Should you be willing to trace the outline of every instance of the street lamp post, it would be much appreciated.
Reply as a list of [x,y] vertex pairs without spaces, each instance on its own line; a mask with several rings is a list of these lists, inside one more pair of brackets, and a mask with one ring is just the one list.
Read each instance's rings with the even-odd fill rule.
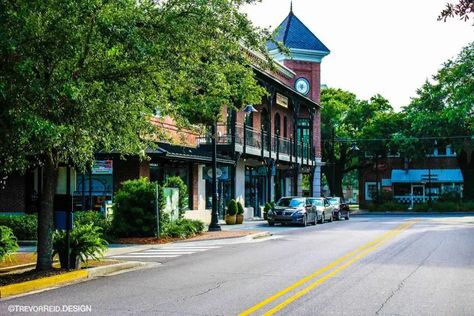
[[212,156],[212,207],[211,222],[208,231],[221,231],[221,228],[218,222],[218,202],[217,179],[217,145],[216,141],[217,131],[217,121],[213,121],[211,132]]
[[246,128],[247,124],[247,119],[250,114],[255,112],[259,112],[252,106],[254,105],[248,105],[241,111],[243,111],[245,115],[243,125],[243,149],[242,151],[244,155],[246,154],[247,136],[247,130]]

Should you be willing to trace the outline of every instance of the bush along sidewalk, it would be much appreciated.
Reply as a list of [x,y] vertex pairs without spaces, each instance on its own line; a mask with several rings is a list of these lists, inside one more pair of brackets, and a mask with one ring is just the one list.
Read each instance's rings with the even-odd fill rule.
[[[124,182],[121,189],[117,192],[114,202],[114,215],[110,230],[115,237],[122,238],[156,237],[157,233],[156,206],[155,202],[156,198],[156,191],[158,187],[160,196],[158,208],[159,207],[160,237],[185,238],[189,238],[201,233],[204,229],[205,225],[200,221],[180,218],[175,221],[171,221],[169,214],[164,211],[165,207],[165,200],[164,193],[161,187],[150,181],[146,178],[142,178],[137,180],[131,180]],[[186,192],[184,182],[178,177],[173,177],[167,179],[166,186],[177,186],[181,192]],[[180,197],[180,209],[184,208],[187,202],[186,197]]]
[[6,215],[0,215],[0,225],[3,226],[9,227],[18,240],[37,240],[37,215],[22,215],[18,216],[10,215],[4,216]]
[[238,211],[238,207],[237,202],[233,199],[231,199],[228,203],[226,212],[225,219],[227,225],[234,225],[236,222],[236,215]]

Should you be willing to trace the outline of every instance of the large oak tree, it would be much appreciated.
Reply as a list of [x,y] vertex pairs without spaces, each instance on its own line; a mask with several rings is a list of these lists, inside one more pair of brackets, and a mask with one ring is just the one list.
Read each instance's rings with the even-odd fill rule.
[[254,2],[250,0],[170,0],[164,1],[142,0],[50,0],[46,1],[0,0],[0,131],[0,175],[41,165],[43,169],[44,181],[38,225],[38,249],[37,270],[49,270],[52,263],[53,200],[55,193],[59,164],[67,163],[83,169],[90,165],[97,151],[116,152],[143,156],[145,147],[153,145],[148,141],[158,132],[150,123],[149,118],[156,111],[173,117],[181,123],[205,123],[216,119],[223,105],[240,106],[246,103],[260,102],[263,92],[254,79],[244,47],[265,52],[266,32],[256,29],[239,9],[244,4]]

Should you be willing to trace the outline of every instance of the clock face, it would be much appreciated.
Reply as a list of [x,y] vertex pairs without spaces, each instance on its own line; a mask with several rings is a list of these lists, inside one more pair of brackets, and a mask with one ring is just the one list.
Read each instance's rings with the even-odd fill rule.
[[310,86],[309,82],[306,78],[300,77],[302,78],[298,78],[295,82],[295,87],[296,91],[304,95],[306,95],[308,94],[310,90]]

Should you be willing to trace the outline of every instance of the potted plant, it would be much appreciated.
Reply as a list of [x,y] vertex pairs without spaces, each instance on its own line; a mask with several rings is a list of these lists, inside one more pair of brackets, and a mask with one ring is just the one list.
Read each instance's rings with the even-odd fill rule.
[[[91,223],[86,224],[78,224],[70,231],[70,245],[69,268],[74,269],[80,269],[80,264],[90,259],[96,260],[100,260],[107,248],[108,243],[102,236],[101,227],[95,226]],[[67,240],[65,231],[56,231],[53,235],[53,256],[58,254],[60,262],[61,268],[67,268]]]
[[269,211],[272,209],[272,204],[270,203],[266,203],[263,211],[264,219],[267,220],[268,218],[267,216]]
[[236,220],[236,224],[242,224],[244,219],[244,208],[241,202],[239,202],[241,201],[237,202],[237,211]]
[[236,216],[238,209],[237,202],[233,199],[231,200],[230,200],[227,206],[227,210],[226,214],[225,219],[227,225],[234,225],[236,222]]

